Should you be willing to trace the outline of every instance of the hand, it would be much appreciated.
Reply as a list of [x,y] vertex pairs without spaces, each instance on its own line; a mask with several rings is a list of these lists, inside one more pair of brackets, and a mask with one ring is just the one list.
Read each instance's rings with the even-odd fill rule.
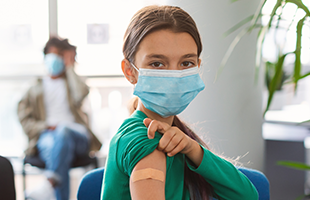
[[156,131],[162,134],[164,134],[163,135],[159,142],[158,149],[159,150],[167,153],[168,156],[173,156],[180,152],[184,154],[188,154],[192,151],[194,147],[194,143],[198,143],[192,139],[179,129],[180,128],[170,126],[169,124],[155,120],[152,120],[148,118],[147,118],[143,121],[146,127],[148,127],[148,137],[149,139],[153,139]]
[[63,53],[63,57],[64,63],[66,67],[70,67],[74,66],[76,53],[74,52],[76,51],[70,50],[65,50]]

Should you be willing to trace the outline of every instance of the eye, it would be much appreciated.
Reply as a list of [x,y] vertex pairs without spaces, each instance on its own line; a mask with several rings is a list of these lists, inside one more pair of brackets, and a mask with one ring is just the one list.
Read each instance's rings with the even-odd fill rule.
[[150,64],[152,65],[150,66],[157,68],[159,68],[165,65],[161,64],[163,63],[158,62],[154,62]]
[[192,67],[196,65],[192,62],[186,61],[184,62],[183,63],[182,61],[181,66],[186,67]]

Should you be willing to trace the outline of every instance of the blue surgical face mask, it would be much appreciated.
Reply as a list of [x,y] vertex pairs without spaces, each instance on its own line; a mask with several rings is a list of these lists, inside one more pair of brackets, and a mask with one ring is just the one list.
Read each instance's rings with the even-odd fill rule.
[[50,53],[46,55],[45,56],[44,62],[49,74],[53,76],[57,76],[61,74],[64,70],[65,66],[64,67],[64,62],[62,58],[56,54],[52,53]]
[[164,117],[176,115],[182,112],[197,95],[201,91],[205,88],[205,86],[199,75],[199,67],[194,67],[183,70],[163,70],[145,69],[141,68],[138,70],[132,63],[132,65],[139,73],[138,81],[135,87],[134,91],[134,95],[138,96],[141,100],[144,106],[148,109]]

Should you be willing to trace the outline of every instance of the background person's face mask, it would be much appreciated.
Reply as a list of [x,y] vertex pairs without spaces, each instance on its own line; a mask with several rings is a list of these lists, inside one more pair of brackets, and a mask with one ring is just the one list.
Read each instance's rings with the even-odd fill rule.
[[197,95],[201,91],[205,88],[205,86],[199,75],[199,67],[194,67],[183,70],[163,70],[145,69],[141,68],[138,70],[132,63],[132,65],[139,73],[138,81],[135,87],[134,91],[134,95],[138,96],[141,100],[144,106],[148,109],[164,117],[176,115],[182,112]]
[[57,76],[61,74],[64,70],[65,66],[64,67],[64,62],[62,58],[56,54],[52,53],[50,53],[46,55],[45,56],[44,62],[49,74],[53,76]]

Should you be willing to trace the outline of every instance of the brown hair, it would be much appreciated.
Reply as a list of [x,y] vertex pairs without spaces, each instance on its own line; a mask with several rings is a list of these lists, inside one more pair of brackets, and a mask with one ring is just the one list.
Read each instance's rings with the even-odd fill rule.
[[51,37],[50,37],[45,46],[43,50],[44,55],[46,55],[48,52],[50,47],[55,47],[61,51],[66,50],[71,50],[76,51],[76,46],[71,45],[68,41],[68,39],[62,39],[58,37],[53,36]]
[[142,40],[146,35],[158,30],[168,29],[176,33],[180,33],[184,32],[188,33],[192,36],[195,41],[197,45],[197,54],[199,58],[202,49],[202,45],[200,35],[194,21],[188,13],[178,7],[170,6],[148,6],[143,8],[136,13],[131,20],[129,25],[125,33],[123,47],[123,51],[124,57],[130,61],[130,62],[134,62],[135,55]]
[[76,52],[76,49],[77,47],[69,43],[68,39],[63,39],[62,42],[63,42],[65,47],[63,48],[66,50],[71,50]]
[[[194,21],[188,13],[178,7],[170,6],[147,6],[137,12],[132,18],[124,36],[123,53],[125,58],[131,62],[135,63],[135,55],[141,42],[146,35],[159,30],[167,29],[177,33],[187,32],[193,37],[197,46],[197,54],[199,58],[202,49],[202,45],[200,36],[198,30]],[[185,162],[185,169],[184,173],[185,177],[184,183],[190,192],[192,200],[207,200],[214,194],[212,186],[200,175],[190,170]],[[172,125],[177,127],[190,137],[202,145],[208,148],[206,144],[187,126],[175,116]],[[137,108],[137,97],[131,100],[131,105],[128,106],[129,111],[132,112]]]

